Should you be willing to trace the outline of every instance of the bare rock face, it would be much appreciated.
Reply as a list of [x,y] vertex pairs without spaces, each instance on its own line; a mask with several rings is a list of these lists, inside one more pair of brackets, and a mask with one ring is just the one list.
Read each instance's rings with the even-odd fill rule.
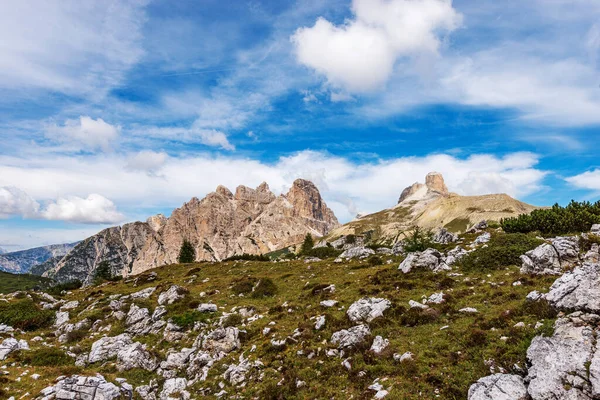
[[420,200],[427,197],[437,197],[441,196],[446,197],[450,194],[445,184],[442,174],[435,172],[430,172],[426,177],[425,184],[420,183],[416,183],[404,189],[397,203],[401,203],[406,200]]
[[77,280],[90,284],[100,263],[108,263],[113,275],[127,276],[137,274],[159,266],[176,263],[183,240],[189,240],[195,248],[197,261],[219,261],[231,256],[242,254],[263,254],[301,242],[307,233],[316,236],[323,236],[339,224],[333,212],[327,207],[315,185],[307,180],[297,179],[287,194],[277,196],[271,192],[267,184],[263,183],[255,189],[244,186],[236,187],[235,194],[222,185],[202,199],[194,198],[173,212],[169,218],[159,214],[148,219],[145,223],[137,222],[106,229],[80,243],[43,275],[61,282]]

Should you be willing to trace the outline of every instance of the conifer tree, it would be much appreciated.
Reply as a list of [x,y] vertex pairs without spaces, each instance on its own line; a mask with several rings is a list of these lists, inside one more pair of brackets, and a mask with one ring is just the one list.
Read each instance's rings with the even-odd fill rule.
[[182,264],[187,263],[193,263],[195,260],[195,250],[191,242],[186,239],[183,242],[179,253],[178,262]]

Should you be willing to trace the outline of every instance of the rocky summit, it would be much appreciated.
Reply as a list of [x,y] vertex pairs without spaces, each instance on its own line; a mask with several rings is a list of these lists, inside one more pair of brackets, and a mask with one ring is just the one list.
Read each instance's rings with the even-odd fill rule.
[[255,189],[240,185],[234,193],[222,186],[202,199],[194,198],[173,212],[169,218],[162,215],[153,216],[145,222],[136,222],[106,229],[80,243],[55,263],[47,265],[49,269],[42,274],[61,282],[78,280],[90,284],[99,265],[103,263],[109,267],[113,275],[127,276],[137,274],[159,266],[176,263],[183,241],[188,240],[195,249],[195,261],[219,261],[231,256],[245,254],[264,254],[301,242],[307,233],[319,238],[339,225],[334,213],[327,207],[315,185],[309,181],[298,178],[287,193],[277,196],[271,192],[268,185],[264,182]]
[[514,217],[518,215],[528,213],[537,208],[517,200],[505,194],[492,194],[476,196],[463,196],[449,192],[441,173],[431,172],[425,178],[425,183],[415,183],[402,191],[397,206],[368,215],[361,215],[354,220],[334,230],[328,234],[328,238],[334,239],[347,235],[367,235],[373,243],[392,244],[400,240],[415,227],[436,230],[443,228],[453,233],[465,232],[481,221],[499,221],[503,218]]

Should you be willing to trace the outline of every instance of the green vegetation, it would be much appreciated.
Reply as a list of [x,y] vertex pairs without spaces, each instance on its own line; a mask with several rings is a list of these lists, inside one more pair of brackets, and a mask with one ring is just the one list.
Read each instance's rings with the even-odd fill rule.
[[195,250],[193,246],[189,240],[184,240],[180,249],[178,259],[179,264],[192,263],[195,261]]
[[94,276],[94,284],[97,285],[103,282],[108,281],[117,281],[123,278],[119,275],[114,275],[112,270],[108,261],[103,261],[98,264]]
[[64,351],[56,348],[41,348],[36,350],[19,352],[16,356],[19,362],[34,367],[46,367],[53,366],[51,367],[73,365],[74,361],[72,357],[68,356]]
[[180,314],[174,315],[171,318],[173,323],[185,329],[189,329],[193,328],[193,327],[196,322],[204,322],[208,320],[211,314],[201,312],[196,310],[190,310],[184,312]]
[[469,228],[470,222],[470,220],[466,218],[455,218],[444,226],[448,231],[455,233],[462,232],[467,232],[465,231]]
[[252,293],[252,297],[255,298],[270,297],[274,296],[277,292],[277,287],[271,278],[261,278],[255,287]]
[[404,241],[404,247],[405,251],[410,252],[418,252],[426,250],[428,248],[435,247],[433,240],[433,233],[429,230],[425,230],[417,226],[412,229],[412,231]]
[[62,292],[66,292],[78,289],[82,287],[83,283],[82,282],[78,280],[73,280],[75,281],[71,281],[63,283],[57,284],[48,289],[47,292],[52,295],[58,296],[62,294]]
[[322,259],[331,258],[335,258],[339,256],[343,251],[328,246],[324,246],[326,247],[321,247],[313,248],[303,254],[312,257],[316,257]]
[[303,242],[301,246],[300,255],[306,255],[312,250],[314,246],[314,242],[312,236],[308,233],[307,233]]
[[264,262],[271,261],[269,257],[265,255],[255,255],[249,254],[243,253],[245,254],[237,255],[233,256],[226,259],[223,261],[257,261]]
[[34,301],[28,298],[27,298],[11,303],[0,303],[0,323],[1,323],[11,326],[16,329],[21,329],[26,331],[30,331],[50,327],[54,321],[54,311],[41,309]]
[[483,271],[497,269],[504,267],[517,265],[521,265],[520,256],[540,245],[542,241],[532,236],[520,233],[493,235],[486,247],[481,247],[474,251],[468,254],[460,260],[460,266],[465,271]]
[[28,290],[45,289],[51,286],[53,282],[51,279],[25,274],[13,274],[0,271],[0,293],[9,293],[21,290]]
[[543,209],[535,210],[530,213],[511,218],[503,219],[501,223],[503,230],[508,233],[519,233],[539,232],[543,235],[553,236],[562,234],[588,232],[593,224],[600,223],[600,201],[593,203],[572,201],[566,207],[562,207],[556,204],[549,209]]

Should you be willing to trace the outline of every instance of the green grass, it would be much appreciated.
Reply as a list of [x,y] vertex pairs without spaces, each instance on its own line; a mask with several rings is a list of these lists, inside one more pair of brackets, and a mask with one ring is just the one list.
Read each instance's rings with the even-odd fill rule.
[[12,303],[0,303],[0,323],[1,323],[11,326],[16,329],[21,329],[27,331],[33,331],[39,329],[46,328],[53,325],[55,313],[51,310],[43,310],[30,299],[26,298]]
[[53,282],[51,279],[41,277],[27,274],[13,274],[0,271],[0,293],[4,294],[22,290],[30,290],[38,288],[41,289],[45,289],[51,286]]
[[[158,278],[153,282],[131,279],[108,283],[100,288],[87,288],[65,296],[65,300],[80,300],[80,311],[99,301],[96,311],[106,307],[102,300],[113,294],[128,294],[153,286],[160,287],[154,295],[140,304],[151,309],[156,307],[158,295],[172,284],[184,286],[189,292],[185,299],[168,307],[167,319],[190,329],[197,320],[209,324],[208,332],[225,312],[232,313],[223,323],[241,329],[242,348],[231,353],[212,367],[205,382],[198,382],[188,389],[193,394],[206,387],[218,393],[225,365],[236,363],[242,352],[253,361],[261,359],[265,368],[249,374],[247,386],[232,389],[227,383],[224,390],[241,398],[279,399],[332,398],[372,398],[375,393],[366,389],[376,378],[385,379],[383,387],[392,389],[386,399],[464,399],[470,385],[490,372],[483,360],[492,359],[509,373],[514,371],[514,363],[525,367],[527,347],[535,335],[550,333],[556,314],[546,303],[527,303],[525,297],[532,290],[546,291],[556,278],[544,276],[521,276],[518,267],[503,261],[491,269],[454,269],[463,277],[417,270],[405,275],[396,269],[403,258],[378,255],[383,264],[360,261],[337,263],[325,260],[307,265],[302,260],[278,263],[266,262],[232,262],[177,265],[155,269]],[[353,326],[345,312],[352,303],[364,296],[384,297],[393,303],[383,316],[369,323],[373,337],[379,335],[390,340],[390,346],[380,357],[369,352],[370,341],[356,349],[348,351],[345,357],[351,357],[352,371],[341,367],[341,359],[326,357],[325,350],[335,347],[328,342],[335,331]],[[8,392],[18,398],[26,393],[37,393],[60,375],[101,373],[109,380],[124,376],[133,385],[147,384],[155,375],[138,369],[119,373],[112,363],[90,365],[84,371],[71,364],[29,367],[30,372],[42,375],[38,381],[26,379],[1,385],[11,388]],[[191,348],[199,333],[190,331],[181,342],[167,343],[160,334],[134,338],[163,360],[170,349]],[[440,291],[447,295],[447,301],[425,312],[410,310],[408,302]],[[31,344],[33,354],[44,346],[30,340],[34,335],[43,335],[50,345],[60,346],[48,326],[21,336]],[[88,352],[97,337],[79,337],[67,346],[81,352]],[[220,312],[201,314],[192,308],[198,301],[215,303]],[[290,342],[282,349],[274,349],[270,341],[291,336],[296,329],[300,332],[296,342]],[[250,323],[231,309],[249,308],[262,317]],[[122,322],[105,317],[102,324],[112,325],[111,336],[123,331]],[[400,364],[393,360],[393,353],[414,353],[414,361]],[[18,376],[22,371],[22,362],[7,365],[8,376]],[[315,331],[313,316],[326,315],[326,322],[323,330]],[[318,304],[326,298],[340,301],[337,307],[325,309]],[[93,310],[73,314],[71,323],[98,313]],[[464,314],[457,311],[465,307],[476,307],[478,314]],[[524,322],[527,327],[520,329],[512,327],[518,322]],[[322,290],[332,284],[336,287],[334,293]],[[306,381],[306,387],[296,387],[296,380]],[[273,330],[265,337],[261,331],[268,326]],[[532,326],[543,320],[542,328],[535,330]],[[192,269],[197,277],[191,280],[189,273]],[[25,300],[10,300],[11,306]],[[517,280],[522,281],[520,286],[511,286]],[[464,235],[470,241],[477,235]]]

